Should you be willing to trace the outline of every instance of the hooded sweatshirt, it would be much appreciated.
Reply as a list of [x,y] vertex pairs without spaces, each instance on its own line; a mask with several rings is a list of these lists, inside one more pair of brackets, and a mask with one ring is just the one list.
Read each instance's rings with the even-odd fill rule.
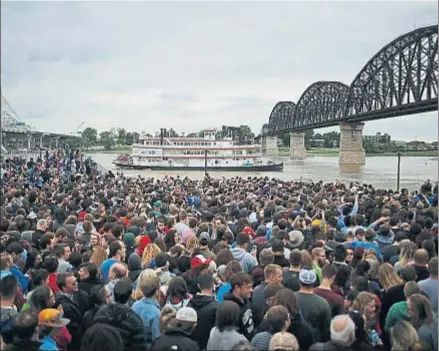
[[139,276],[142,270],[141,267],[141,261],[140,257],[137,253],[133,253],[129,256],[128,261],[128,269],[129,271],[128,276],[131,280],[131,281],[135,282]]
[[192,338],[197,341],[199,346],[201,350],[205,349],[207,345],[210,331],[215,325],[216,316],[216,312],[218,307],[218,303],[213,296],[201,294],[197,294],[190,300],[187,306],[193,308],[197,313],[198,318],[196,327],[192,334]]
[[3,339],[6,344],[12,343],[13,339],[12,320],[18,313],[13,307],[1,307],[0,310],[0,332]]
[[236,297],[231,293],[224,296],[224,300],[226,301],[228,300],[237,303],[240,308],[240,319],[238,327],[239,327],[238,332],[243,335],[249,340],[251,340],[252,335],[254,331],[253,316],[250,301],[246,299],[246,300],[242,301],[242,300]]
[[236,331],[235,329],[229,328],[221,332],[217,327],[214,327],[210,333],[208,342],[207,347],[207,351],[216,350],[224,351],[228,351],[232,349],[236,345],[241,342],[247,342],[246,337]]
[[247,252],[243,249],[238,247],[231,249],[233,256],[239,263],[245,273],[248,273],[258,264],[256,260],[251,254]]

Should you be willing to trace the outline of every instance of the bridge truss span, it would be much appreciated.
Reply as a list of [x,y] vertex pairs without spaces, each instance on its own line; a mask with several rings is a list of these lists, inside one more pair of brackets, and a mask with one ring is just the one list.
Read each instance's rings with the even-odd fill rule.
[[369,61],[355,78],[350,87],[349,97],[345,112],[346,118],[357,120],[370,120],[437,110],[438,101],[438,25],[415,29],[399,37],[384,47]]
[[293,127],[296,104],[290,101],[281,101],[276,104],[273,109],[269,117],[268,132],[271,133],[281,132],[281,131],[290,129]]
[[307,88],[298,101],[296,108],[296,113],[293,126],[294,130],[307,129],[315,125],[324,126],[327,124],[332,125],[335,120],[341,120],[343,117],[344,110],[348,96],[349,87],[345,84],[335,81],[319,81]]

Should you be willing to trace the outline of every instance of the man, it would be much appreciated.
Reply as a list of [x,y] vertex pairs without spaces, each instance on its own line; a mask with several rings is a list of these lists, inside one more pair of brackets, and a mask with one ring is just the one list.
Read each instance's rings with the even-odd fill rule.
[[427,268],[428,260],[428,252],[424,249],[417,249],[415,252],[413,259],[413,267],[415,268],[417,277],[417,282],[424,280],[429,278],[429,272]]
[[402,241],[402,240],[406,239],[406,233],[402,231],[397,231],[394,238],[394,242],[392,245],[388,245],[381,249],[382,251],[383,258],[384,262],[390,262],[391,258],[399,254],[400,249],[400,245]]
[[314,293],[319,296],[325,299],[329,304],[331,308],[332,317],[342,314],[344,311],[344,301],[343,297],[332,290],[331,287],[334,281],[337,272],[337,268],[333,265],[328,264],[323,267],[322,271],[322,275],[323,279],[318,288],[314,288]]
[[290,289],[295,292],[300,290],[300,283],[299,276],[302,257],[300,249],[293,249],[290,254],[289,259],[290,267],[283,270],[283,282],[284,286]]
[[101,276],[104,282],[104,283],[108,283],[110,269],[113,264],[123,262],[125,257],[125,247],[122,241],[115,241],[110,244],[109,249],[109,253],[108,257],[110,257],[104,261],[101,266]]
[[371,228],[370,228],[366,230],[364,237],[365,241],[354,241],[350,243],[349,242],[349,247],[354,250],[358,247],[363,247],[365,251],[366,250],[372,249],[375,251],[377,259],[381,262],[382,262],[382,256],[381,251],[377,243],[374,242],[375,235],[375,231]]
[[34,351],[41,350],[41,343],[38,339],[37,327],[39,322],[37,314],[34,311],[30,310],[28,311],[22,312],[17,315],[12,322],[12,326],[14,330],[15,337],[11,345],[8,345],[7,351]]
[[315,340],[319,340],[321,342],[329,341],[330,335],[329,329],[331,320],[331,310],[327,301],[314,293],[313,288],[317,279],[315,272],[313,270],[301,269],[299,275],[300,282],[301,286],[299,291],[295,293],[297,298],[297,302],[301,308],[301,313],[304,319],[313,327],[315,334]]
[[320,342],[315,344],[310,347],[309,351],[339,350],[348,350],[350,346],[354,343],[355,339],[355,333],[356,327],[349,315],[345,314],[343,315],[337,316],[331,321],[330,330],[330,340],[326,342]]
[[98,272],[96,264],[88,262],[82,264],[79,268],[79,277],[80,281],[78,285],[78,289],[83,290],[89,294],[92,288],[97,285],[103,285],[103,281],[97,277]]
[[70,322],[67,326],[72,338],[71,343],[67,346],[68,350],[79,350],[81,345],[83,312],[81,310],[77,297],[78,288],[76,279],[73,273],[59,273],[57,276],[57,284],[61,292],[57,295],[54,307],[57,308],[61,305],[64,312],[64,317],[70,319]]
[[44,219],[39,219],[37,223],[37,227],[35,231],[33,232],[32,237],[32,245],[36,247],[38,249],[40,249],[40,241],[44,235],[47,229],[48,225],[47,221]]
[[316,247],[311,250],[312,262],[312,266],[317,276],[318,281],[319,283],[323,280],[322,273],[322,268],[324,265],[326,261],[326,257],[325,250],[320,247]]
[[241,313],[240,314],[239,327],[238,332],[244,335],[247,339],[251,339],[252,334],[254,330],[253,316],[250,303],[250,299],[252,292],[252,281],[251,276],[244,272],[239,272],[232,275],[230,279],[231,293],[226,294],[224,297],[225,301],[229,300],[237,303],[240,308]]
[[84,221],[83,226],[84,233],[80,236],[84,241],[84,246],[88,248],[90,244],[91,236],[94,229],[94,228],[93,224],[89,221]]
[[24,249],[21,243],[15,242],[10,242],[6,248],[6,253],[12,257],[13,262],[12,266],[10,266],[9,270],[10,274],[15,276],[19,284],[21,290],[23,294],[27,293],[29,282],[29,278],[24,275],[20,267],[24,267],[23,256]]
[[199,241],[200,245],[199,249],[203,255],[205,257],[208,259],[215,259],[215,255],[210,251],[209,246],[210,242],[210,238],[209,233],[205,232],[203,232],[200,234]]
[[435,257],[430,260],[428,264],[429,278],[418,281],[418,285],[427,296],[431,303],[433,311],[436,313],[438,312],[438,289],[439,285],[438,278],[438,257]]
[[12,326],[13,319],[18,313],[16,308],[14,302],[17,292],[18,286],[18,282],[15,276],[11,275],[8,275],[1,279],[0,292],[0,298],[1,296],[0,305],[0,332],[3,339],[7,344],[13,342],[13,324]]
[[260,251],[259,256],[259,264],[252,269],[250,273],[252,277],[253,281],[253,287],[255,288],[261,284],[264,280],[264,270],[267,265],[272,264],[274,260],[274,256],[272,251],[271,248],[265,248]]
[[271,243],[271,247],[274,257],[273,264],[279,265],[281,267],[289,267],[289,261],[285,258],[285,254],[284,252],[285,246],[282,240],[278,239],[272,239]]
[[57,257],[58,261],[58,266],[57,273],[63,273],[70,272],[73,268],[73,266],[67,261],[70,256],[71,252],[69,245],[59,244],[55,246],[55,253]]
[[255,257],[251,254],[247,252],[250,241],[250,236],[245,234],[238,234],[236,240],[236,247],[232,249],[233,256],[239,263],[245,273],[249,273],[253,268],[253,267],[257,266],[257,261]]
[[93,324],[100,323],[107,324],[117,329],[120,333],[124,342],[125,350],[143,351],[147,349],[143,323],[141,318],[132,310],[126,305],[132,293],[132,282],[127,278],[119,280],[114,287],[113,293],[114,303],[104,305],[99,308],[93,320]]
[[255,325],[259,325],[269,307],[264,296],[264,290],[267,285],[271,283],[282,283],[282,268],[278,265],[274,264],[270,264],[265,267],[264,272],[264,282],[257,286],[253,292],[251,303],[251,307],[253,316],[253,320]]
[[107,285],[107,287],[111,295],[110,299],[113,304],[114,300],[115,302],[113,293],[115,284],[122,279],[127,277],[128,271],[124,265],[120,263],[116,263],[111,266],[109,276],[109,281]]
[[218,303],[213,295],[214,281],[212,275],[206,273],[200,275],[197,280],[198,287],[201,292],[192,297],[187,306],[193,308],[197,314],[197,324],[192,334],[192,338],[198,342],[198,346],[202,350],[206,349],[211,329],[215,326],[216,314]]

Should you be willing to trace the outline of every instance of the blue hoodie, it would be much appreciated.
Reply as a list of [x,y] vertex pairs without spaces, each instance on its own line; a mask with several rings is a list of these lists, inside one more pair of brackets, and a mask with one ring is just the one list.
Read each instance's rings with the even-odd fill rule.
[[24,295],[25,294],[26,294],[28,290],[29,281],[28,279],[21,271],[16,265],[15,265],[10,268],[10,273],[16,277],[19,284]]
[[252,268],[256,266],[258,264],[255,258],[249,253],[243,249],[238,247],[231,249],[234,258],[238,261],[244,272],[247,273],[251,272]]

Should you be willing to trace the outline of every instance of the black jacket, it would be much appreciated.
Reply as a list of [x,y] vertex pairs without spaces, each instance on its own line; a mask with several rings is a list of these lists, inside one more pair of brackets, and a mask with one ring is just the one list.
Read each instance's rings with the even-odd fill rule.
[[40,241],[44,235],[46,233],[40,230],[35,230],[32,235],[32,245],[38,249],[39,251],[40,247]]
[[95,315],[93,320],[93,324],[98,323],[108,324],[120,331],[124,344],[124,348],[126,351],[131,350],[140,350],[145,351],[147,348],[146,341],[146,337],[142,320],[137,314],[126,305],[118,303],[106,305],[101,306]]
[[89,277],[81,281],[79,281],[78,285],[78,289],[84,291],[88,294],[90,294],[91,289],[95,286],[98,285],[104,285],[104,282],[100,279],[96,277]]
[[54,307],[56,309],[59,305],[63,306],[64,313],[64,317],[70,319],[70,323],[66,326],[71,335],[72,339],[71,343],[68,345],[67,349],[76,351],[80,349],[83,332],[82,325],[83,319],[83,315],[80,308],[76,302],[72,301],[67,295],[59,294],[56,299]]
[[18,339],[16,339],[12,344],[8,344],[6,348],[7,351],[25,351],[23,350],[30,351],[36,351],[40,350],[41,342],[37,341]]
[[197,341],[199,346],[201,350],[206,349],[211,329],[215,326],[216,312],[218,307],[218,303],[213,296],[203,295],[197,294],[189,301],[188,306],[193,308],[197,313],[198,318],[197,325],[195,329],[192,334],[192,338]]
[[240,314],[239,328],[238,331],[239,333],[244,335],[250,341],[254,333],[254,325],[253,318],[250,301],[248,300],[243,301],[240,299],[235,297],[232,293],[229,293],[224,296],[224,301],[228,300],[237,303],[240,308],[241,313]]
[[178,351],[196,351],[200,350],[197,343],[188,336],[188,335],[181,331],[175,330],[170,330],[155,340],[150,350],[151,351],[173,350]]
[[268,309],[268,305],[267,305],[264,293],[264,290],[267,285],[264,281],[261,284],[254,289],[251,300],[251,306],[253,317],[254,323],[257,327],[263,319],[265,314]]

